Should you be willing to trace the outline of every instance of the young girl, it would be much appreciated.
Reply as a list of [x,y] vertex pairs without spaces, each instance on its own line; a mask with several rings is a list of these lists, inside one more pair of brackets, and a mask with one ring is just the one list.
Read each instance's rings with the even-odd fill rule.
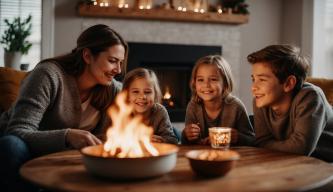
[[192,97],[187,107],[185,121],[185,128],[182,134],[182,144],[209,144],[208,129],[210,127],[218,127],[220,126],[232,128],[232,134],[231,143],[239,145],[251,145],[255,138],[253,129],[251,125],[245,108],[242,102],[237,98],[231,95],[233,87],[233,83],[231,71],[229,64],[221,56],[216,55],[206,56],[198,60],[193,69],[190,85],[192,92]]
[[134,116],[139,114],[143,116],[144,122],[147,125],[153,127],[154,131],[154,134],[152,138],[152,142],[164,142],[176,144],[178,143],[178,139],[174,133],[166,108],[160,104],[161,97],[161,93],[159,85],[158,80],[155,74],[152,70],[141,68],[137,68],[127,73],[124,79],[123,84],[123,90],[128,91],[128,97],[129,103],[134,106]]

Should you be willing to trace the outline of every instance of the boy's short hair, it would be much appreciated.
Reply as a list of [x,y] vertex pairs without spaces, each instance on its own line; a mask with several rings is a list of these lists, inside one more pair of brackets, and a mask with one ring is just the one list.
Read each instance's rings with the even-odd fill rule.
[[284,83],[290,75],[295,76],[297,81],[294,89],[294,93],[297,93],[301,88],[306,78],[309,66],[308,60],[300,54],[300,50],[298,47],[290,45],[270,45],[260,50],[250,54],[247,57],[248,63],[254,64],[260,62],[264,62],[269,64],[271,68],[273,73],[278,79],[280,83]]

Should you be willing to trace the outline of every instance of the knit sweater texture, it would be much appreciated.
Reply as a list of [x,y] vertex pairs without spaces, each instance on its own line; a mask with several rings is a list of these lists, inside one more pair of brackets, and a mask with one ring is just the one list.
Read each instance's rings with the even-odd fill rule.
[[304,155],[313,155],[324,160],[333,161],[333,111],[331,106],[326,99],[324,94],[320,88],[309,83],[304,83],[302,88],[293,99],[288,113],[283,116],[276,116],[270,107],[257,108],[254,104],[254,116],[256,136],[256,144],[257,146],[271,149],[281,151]]
[[[0,130],[2,134],[10,134],[18,136],[26,142],[34,155],[40,155],[59,151],[67,149],[65,140],[67,132],[71,128],[76,129],[79,127],[81,116],[81,101],[75,77],[66,73],[61,66],[56,63],[50,62],[38,64],[35,68],[22,83],[18,97],[16,101],[8,111],[3,113],[0,118]],[[107,121],[106,115],[102,114],[97,126],[93,129],[92,133],[97,135],[101,133]],[[121,88],[121,84],[115,81],[109,86],[113,93],[112,100]]]
[[[238,133],[238,142],[234,145],[253,145],[254,139],[255,141],[254,131],[249,119],[246,109],[243,103],[235,96],[230,95],[223,99],[221,106],[222,110],[217,118],[219,118],[219,124],[216,126],[223,127],[228,127],[232,128],[237,129]],[[207,121],[209,121],[204,113],[204,106],[201,104],[196,102],[192,99],[189,103],[187,107],[185,121],[185,125],[192,124],[198,124],[201,129],[200,135],[202,139],[208,136],[208,127],[204,126],[207,125]],[[188,141],[185,134],[183,130],[182,137],[182,144],[194,144],[199,142],[199,140],[192,141]]]

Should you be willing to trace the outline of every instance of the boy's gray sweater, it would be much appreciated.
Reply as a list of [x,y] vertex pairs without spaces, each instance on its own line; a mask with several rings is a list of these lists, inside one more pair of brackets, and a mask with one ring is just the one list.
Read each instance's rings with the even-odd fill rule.
[[298,94],[294,97],[288,114],[282,117],[276,117],[270,107],[258,108],[254,105],[254,113],[256,137],[256,142],[257,146],[263,147],[276,150],[288,152],[305,155],[312,155],[328,161],[333,161],[333,113],[332,106],[327,101],[324,94],[320,88],[309,83],[305,83],[303,87]]

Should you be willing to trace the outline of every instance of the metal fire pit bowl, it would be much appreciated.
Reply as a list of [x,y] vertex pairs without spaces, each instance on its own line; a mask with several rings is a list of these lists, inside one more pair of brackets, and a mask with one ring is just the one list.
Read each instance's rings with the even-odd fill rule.
[[107,178],[111,178],[119,180],[130,179],[139,179],[152,177],[159,176],[165,174],[169,172],[175,167],[177,159],[177,153],[179,149],[176,145],[160,143],[153,143],[154,147],[161,153],[157,156],[149,156],[134,158],[103,157],[101,155],[103,151],[103,145],[90,146],[86,147],[81,150],[81,153],[83,157],[83,162],[88,172],[96,176]]

